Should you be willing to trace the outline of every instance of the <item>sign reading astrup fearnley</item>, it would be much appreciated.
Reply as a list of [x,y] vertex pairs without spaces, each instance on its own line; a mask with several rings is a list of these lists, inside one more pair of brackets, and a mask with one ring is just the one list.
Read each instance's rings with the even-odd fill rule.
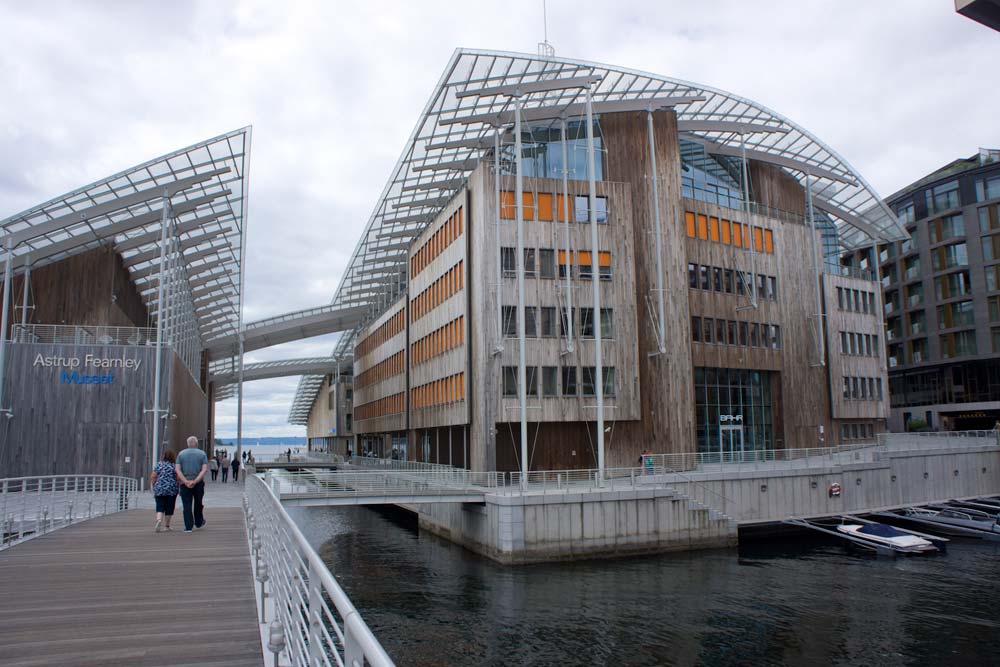
[[134,372],[140,368],[143,360],[136,357],[121,356],[115,357],[90,354],[66,357],[56,355],[48,356],[38,353],[31,366],[36,367],[62,369],[58,377],[59,382],[63,384],[113,384],[116,379],[112,369],[122,369]]

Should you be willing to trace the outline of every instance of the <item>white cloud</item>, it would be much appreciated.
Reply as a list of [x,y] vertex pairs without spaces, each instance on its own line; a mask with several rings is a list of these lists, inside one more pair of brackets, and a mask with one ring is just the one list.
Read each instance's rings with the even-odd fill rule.
[[[0,218],[156,155],[247,124],[254,124],[246,315],[251,320],[328,301],[410,131],[456,46],[533,52],[542,35],[540,2],[522,0],[504,5],[448,2],[189,2],[5,3],[0,10],[0,89],[6,94],[0,118]],[[559,54],[655,72],[728,90],[766,105],[797,122],[834,147],[885,195],[952,159],[972,154],[979,145],[1000,146],[999,95],[990,67],[1000,60],[1000,35],[955,14],[950,2],[902,0],[872,3],[608,2],[549,1],[549,38]],[[303,432],[284,423],[297,380],[290,378],[247,385],[244,432],[261,436]],[[333,347],[329,337],[253,353],[252,360],[324,355]],[[222,435],[234,424],[235,404],[230,400],[218,406],[217,423]]]

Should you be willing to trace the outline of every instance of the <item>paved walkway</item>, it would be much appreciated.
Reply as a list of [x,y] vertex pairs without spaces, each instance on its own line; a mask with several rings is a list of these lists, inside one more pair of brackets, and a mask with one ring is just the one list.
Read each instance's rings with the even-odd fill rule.
[[154,534],[152,510],[133,510],[89,520],[25,542],[0,553],[0,667],[55,665],[126,667],[193,665],[204,667],[261,666],[263,662],[249,554],[241,509],[223,507],[222,498],[242,494],[241,486],[222,491],[221,484],[206,493],[206,530],[184,534],[179,498],[174,531]]

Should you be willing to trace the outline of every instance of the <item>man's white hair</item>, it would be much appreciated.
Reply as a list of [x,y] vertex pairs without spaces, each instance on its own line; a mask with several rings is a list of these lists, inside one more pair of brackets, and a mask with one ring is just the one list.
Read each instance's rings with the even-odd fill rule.
[[198,438],[194,436],[189,436],[186,441],[188,447],[197,447],[198,445]]

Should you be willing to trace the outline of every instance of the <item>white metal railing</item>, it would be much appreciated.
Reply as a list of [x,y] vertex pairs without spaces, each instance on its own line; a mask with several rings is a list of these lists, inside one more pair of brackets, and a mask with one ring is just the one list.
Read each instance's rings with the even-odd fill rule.
[[429,463],[388,458],[369,457],[361,456],[352,456],[346,459],[346,462],[355,467],[370,469],[387,470],[416,471],[445,471],[462,470],[446,464]]
[[18,542],[87,519],[127,509],[134,506],[134,497],[138,489],[138,480],[124,477],[92,475],[67,475],[12,478],[0,479],[0,550]]
[[504,472],[475,472],[456,468],[449,470],[426,471],[416,470],[378,470],[352,471],[315,469],[290,471],[268,470],[267,480],[274,485],[282,497],[305,496],[312,498],[357,498],[413,496],[435,497],[492,493],[504,484]]
[[246,483],[245,510],[255,578],[261,588],[260,620],[262,624],[271,619],[265,647],[277,656],[283,651],[292,667],[337,666],[361,667],[366,664],[377,667],[392,666],[393,662],[325,564],[284,509],[279,499],[262,479],[251,476]]
[[689,471],[696,472],[725,470],[736,472],[752,470],[769,470],[782,468],[818,466],[846,462],[862,462],[876,460],[878,445],[874,442],[864,442],[830,447],[757,450],[745,450],[741,452],[708,452],[673,454],[656,454],[643,456],[643,464],[674,471]]
[[156,346],[156,328],[105,326],[31,324],[23,325],[17,324],[12,326],[11,341],[18,343],[44,343],[78,345]]
[[1000,446],[1000,431],[992,430],[970,430],[967,431],[911,432],[903,433],[883,433],[877,434],[878,443],[881,448],[892,450],[963,447],[972,446]]

